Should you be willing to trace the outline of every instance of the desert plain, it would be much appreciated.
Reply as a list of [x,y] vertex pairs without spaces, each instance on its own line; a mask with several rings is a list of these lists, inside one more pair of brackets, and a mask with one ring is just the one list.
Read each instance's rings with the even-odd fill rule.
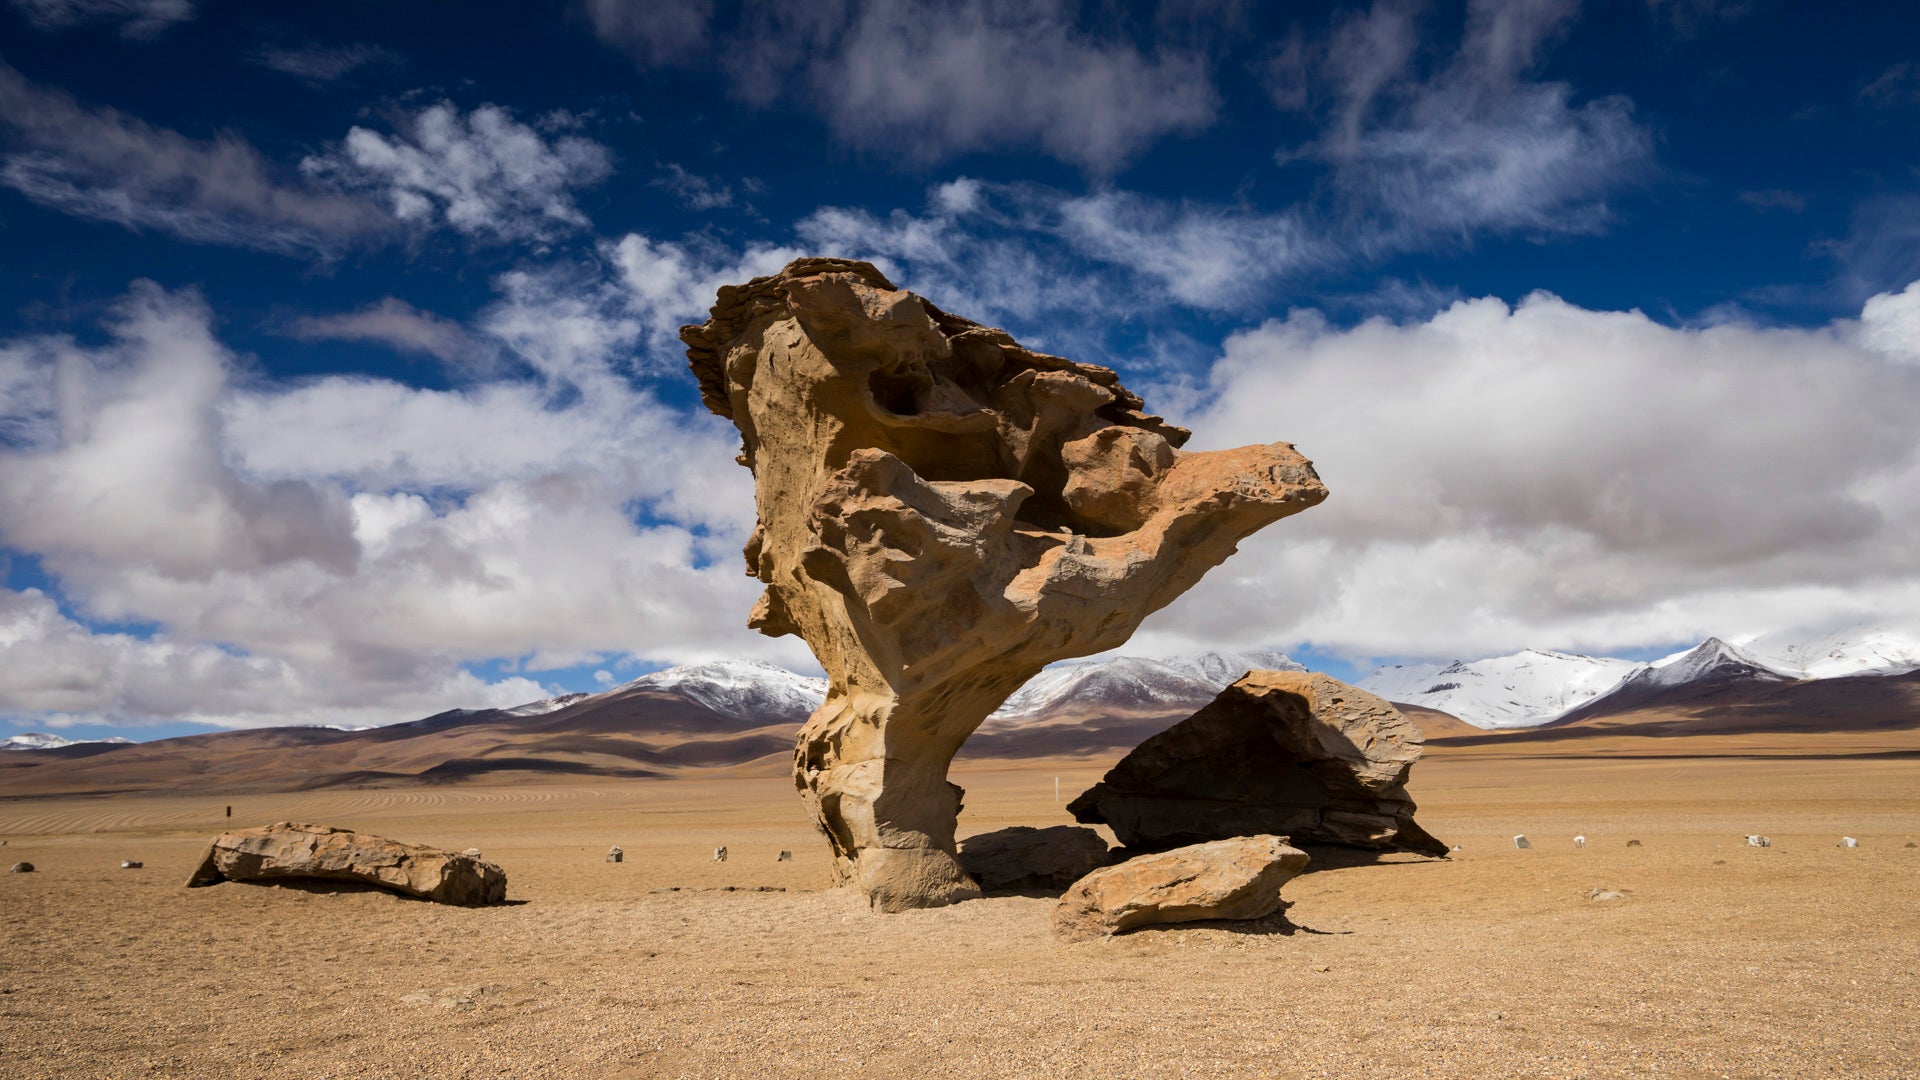
[[[0,800],[0,862],[32,861],[38,872],[0,876],[0,1074],[8,1077],[965,1076],[993,1077],[1920,1076],[1920,754],[1881,735],[1750,741],[1700,738],[1587,740],[1578,748],[1435,747],[1412,776],[1423,825],[1461,850],[1445,861],[1394,855],[1373,862],[1316,850],[1316,868],[1286,885],[1287,910],[1260,922],[1193,924],[1068,945],[1050,935],[1047,897],[999,896],[936,909],[881,916],[830,883],[828,855],[783,775],[405,786],[282,794],[134,794]],[[209,837],[226,827],[309,820],[457,849],[476,846],[511,875],[507,906],[457,909],[380,893],[229,883],[190,891],[181,885]],[[1102,775],[1107,759],[963,760],[953,775],[967,790],[960,833],[1070,822],[1063,804]],[[1770,848],[1745,847],[1745,833],[1770,835]]]

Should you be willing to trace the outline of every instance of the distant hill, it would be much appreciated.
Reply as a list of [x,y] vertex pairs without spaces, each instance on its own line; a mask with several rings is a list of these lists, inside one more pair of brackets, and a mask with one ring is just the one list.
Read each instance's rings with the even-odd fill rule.
[[[313,727],[268,728],[204,734],[122,746],[78,745],[0,755],[0,791],[10,795],[167,790],[193,785],[222,793],[429,782],[499,781],[521,777],[577,774],[636,778],[667,777],[711,770],[779,774],[789,769],[796,730],[825,697],[826,681],[753,662],[718,662],[667,669],[597,695],[569,695],[508,709],[452,710],[409,723],[351,731]],[[1119,754],[1189,715],[1253,666],[1300,667],[1278,653],[1215,654],[1159,660],[1124,657],[1049,668],[988,721],[962,751],[967,759]]]
[[1828,734],[1920,730],[1920,671],[1899,675],[1838,677],[1811,681],[1733,674],[1664,686],[1635,686],[1598,700],[1549,724],[1541,733],[1601,730],[1666,737],[1705,734]]
[[[668,669],[596,695],[569,695],[508,709],[452,710],[409,723],[356,730],[295,726],[211,733],[136,744],[73,743],[0,753],[0,797],[196,789],[216,794],[429,783],[499,782],[572,775],[645,779],[697,774],[782,775],[790,768],[794,735],[825,695],[825,681],[762,664],[723,662]],[[1920,673],[1795,681],[1722,642],[1710,641],[1657,665],[1643,665],[1621,683],[1542,727],[1495,733],[1418,702],[1399,704],[1436,749],[1575,747],[1597,735],[1655,736],[1920,730]],[[1051,757],[1115,758],[1188,716],[1253,667],[1299,669],[1281,653],[1249,653],[1148,660],[1130,656],[1062,665],[1045,671],[985,722],[961,750],[961,761],[1017,761]]]

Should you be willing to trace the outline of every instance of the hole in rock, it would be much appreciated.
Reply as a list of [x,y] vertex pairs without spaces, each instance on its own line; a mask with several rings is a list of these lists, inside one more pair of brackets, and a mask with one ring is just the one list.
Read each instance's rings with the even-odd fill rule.
[[930,376],[916,372],[891,372],[883,368],[873,372],[869,381],[874,400],[883,408],[897,415],[906,416],[918,415],[924,411],[932,385]]

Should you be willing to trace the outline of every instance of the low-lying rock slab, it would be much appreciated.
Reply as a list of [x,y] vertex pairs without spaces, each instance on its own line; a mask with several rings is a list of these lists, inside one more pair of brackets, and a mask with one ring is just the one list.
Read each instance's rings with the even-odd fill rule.
[[1092,872],[1071,886],[1053,910],[1053,930],[1060,936],[1073,941],[1091,940],[1149,925],[1214,919],[1245,920],[1266,917],[1282,907],[1281,887],[1307,867],[1309,855],[1291,846],[1286,837],[1266,835],[1225,839],[1142,856]]
[[1420,730],[1383,699],[1319,673],[1253,671],[1237,681],[1196,714],[1142,743],[1067,808],[1080,823],[1110,825],[1121,844],[1132,850],[1157,851],[1234,836],[1289,835],[1295,842],[1446,855],[1449,849],[1414,822],[1415,804],[1406,789],[1407,776],[1424,749]]
[[959,862],[985,891],[1005,891],[1062,889],[1111,861],[1108,842],[1091,828],[1064,825],[1044,828],[1016,826],[969,837],[959,847]]
[[471,906],[500,903],[505,899],[507,876],[500,867],[466,855],[322,825],[284,822],[253,829],[229,831],[216,836],[185,885],[196,888],[229,880],[263,882],[314,880],[357,882],[440,903]]

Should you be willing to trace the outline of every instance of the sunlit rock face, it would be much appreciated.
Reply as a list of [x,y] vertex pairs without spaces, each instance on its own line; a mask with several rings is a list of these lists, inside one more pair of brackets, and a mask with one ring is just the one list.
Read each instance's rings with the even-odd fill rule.
[[748,623],[766,634],[803,636],[830,678],[829,694],[799,734],[795,782],[834,850],[836,874],[884,911],[945,904],[980,894],[953,854],[962,791],[945,778],[953,754],[989,713],[1047,663],[1121,645],[1145,616],[1173,601],[1255,529],[1321,502],[1326,493],[1309,461],[1282,443],[1206,453],[1181,452],[1189,433],[1149,414],[1111,369],[1029,351],[1004,333],[943,312],[861,262],[802,258],[776,275],[721,289],[708,322],[681,330],[706,405],[738,426],[756,483],[757,525],[745,549],[748,571],[767,586]]

